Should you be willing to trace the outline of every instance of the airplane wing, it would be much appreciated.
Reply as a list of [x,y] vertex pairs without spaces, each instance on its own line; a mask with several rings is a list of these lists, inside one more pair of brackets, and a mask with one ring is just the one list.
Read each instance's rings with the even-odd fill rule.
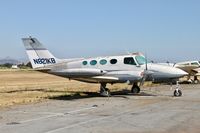
[[72,79],[85,82],[92,83],[105,83],[103,82],[108,83],[114,83],[120,80],[118,79],[120,78],[109,76],[93,76],[95,77],[91,77],[77,78],[72,78]]
[[142,72],[138,71],[111,71],[113,72],[108,72],[104,73],[101,75],[94,75],[94,76],[87,74],[87,76],[81,77],[80,75],[77,77],[72,77],[72,79],[86,82],[93,83],[101,83],[103,82],[108,83],[112,83],[119,82],[124,83],[128,81],[131,82],[137,82],[141,80],[142,78],[143,70]]
[[94,79],[98,81],[105,82],[112,82],[120,80],[118,79],[120,78],[109,76],[94,76],[96,77],[91,77]]

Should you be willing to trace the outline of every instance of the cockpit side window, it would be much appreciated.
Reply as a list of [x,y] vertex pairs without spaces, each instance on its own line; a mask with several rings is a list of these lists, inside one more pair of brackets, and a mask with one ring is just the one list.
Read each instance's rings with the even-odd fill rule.
[[136,63],[133,57],[125,57],[124,60],[124,64],[132,65],[136,65]]

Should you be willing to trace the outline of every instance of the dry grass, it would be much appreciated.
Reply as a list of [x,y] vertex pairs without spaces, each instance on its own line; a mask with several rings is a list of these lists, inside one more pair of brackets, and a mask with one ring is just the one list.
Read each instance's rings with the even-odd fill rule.
[[[73,80],[69,81],[68,79],[55,76],[30,70],[0,70],[0,107],[5,107],[17,104],[23,104],[41,101],[53,96],[70,95],[76,92],[98,92],[99,90],[99,85],[97,84],[91,84],[74,81]],[[117,84],[119,85],[108,86],[111,90],[115,90],[123,88],[126,88],[131,87],[126,84]]]

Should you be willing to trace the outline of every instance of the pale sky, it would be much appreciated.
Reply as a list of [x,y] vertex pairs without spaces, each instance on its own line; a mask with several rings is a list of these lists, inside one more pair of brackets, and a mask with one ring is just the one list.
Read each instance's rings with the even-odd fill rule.
[[27,57],[20,38],[31,36],[38,38],[55,56],[60,58],[83,57],[88,57],[106,55],[111,55],[124,54],[128,52],[135,52],[139,51],[144,52],[148,55],[148,58],[159,61],[169,61],[200,60],[200,0],[0,0],[0,58],[7,57],[7,56],[19,59]]

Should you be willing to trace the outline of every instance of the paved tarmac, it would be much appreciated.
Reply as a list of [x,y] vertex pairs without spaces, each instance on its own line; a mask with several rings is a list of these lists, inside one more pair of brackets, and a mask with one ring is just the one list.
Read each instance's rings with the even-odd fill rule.
[[109,133],[169,133],[200,133],[200,85],[182,85],[183,89],[183,96],[178,98],[172,96],[173,91],[169,89],[171,87],[164,85],[157,87],[147,88],[138,95],[133,95],[124,91],[115,94],[111,97],[108,98],[104,97],[100,97],[96,94],[91,93],[87,96],[64,97],[56,97],[41,103],[26,105],[22,105],[0,110],[0,133]]

